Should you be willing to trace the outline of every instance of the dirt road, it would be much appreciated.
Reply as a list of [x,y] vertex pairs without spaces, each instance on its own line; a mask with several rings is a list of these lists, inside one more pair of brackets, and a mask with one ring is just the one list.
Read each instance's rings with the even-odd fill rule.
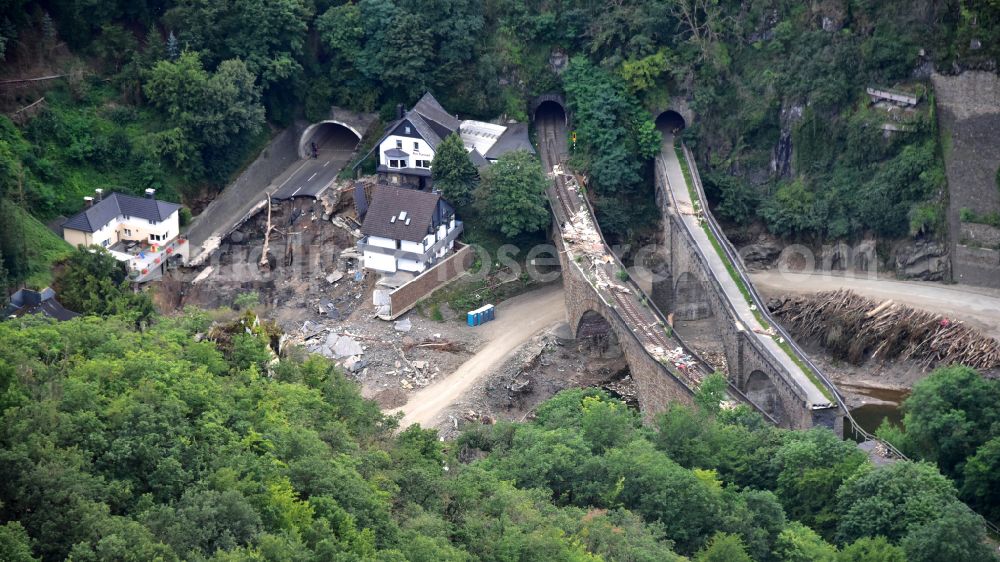
[[783,273],[773,270],[751,274],[755,286],[765,295],[802,294],[834,290],[842,288],[851,290],[863,296],[875,299],[890,299],[902,304],[960,320],[994,338],[1000,339],[1000,291],[962,285],[947,285],[925,282],[898,281],[887,279],[864,279],[817,274]]
[[497,307],[495,320],[475,329],[488,343],[450,375],[411,395],[407,404],[386,413],[404,412],[401,428],[417,423],[425,427],[431,427],[439,415],[452,403],[460,398],[481,378],[503,363],[507,357],[538,332],[558,322],[567,320],[562,285],[553,285],[521,295],[500,303]]

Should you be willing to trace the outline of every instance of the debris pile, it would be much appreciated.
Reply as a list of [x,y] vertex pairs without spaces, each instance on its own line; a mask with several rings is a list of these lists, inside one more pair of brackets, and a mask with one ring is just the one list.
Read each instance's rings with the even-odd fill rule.
[[845,289],[804,297],[789,297],[769,300],[768,306],[774,315],[800,339],[819,343],[836,357],[861,366],[868,358],[878,361],[913,360],[926,369],[942,364],[960,363],[980,370],[1000,368],[1000,341],[984,336],[961,322],[939,315],[913,309],[888,300],[880,302],[865,298]]
[[[704,378],[704,374],[701,369],[701,364],[681,347],[677,347],[673,349],[665,350],[657,355],[660,357],[661,362],[665,361],[670,363],[679,371],[689,376],[696,384],[700,384]],[[658,352],[661,349],[657,348]]]

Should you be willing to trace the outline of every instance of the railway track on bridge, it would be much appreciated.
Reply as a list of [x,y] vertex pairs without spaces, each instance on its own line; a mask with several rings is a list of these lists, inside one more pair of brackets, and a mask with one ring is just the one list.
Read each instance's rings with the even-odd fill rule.
[[[546,170],[554,179],[546,191],[560,231],[564,233],[573,227],[570,222],[591,221],[599,241],[591,241],[592,245],[598,243],[611,259],[609,263],[595,264],[595,269],[602,266],[608,279],[606,286],[590,281],[594,288],[619,316],[647,352],[674,374],[680,381],[692,391],[696,390],[702,381],[716,369],[681,341],[675,334],[667,331],[665,317],[631,279],[620,283],[613,280],[614,269],[627,270],[610,249],[600,232],[596,219],[579,188],[571,189],[567,178],[565,166],[566,128],[562,119],[542,118],[536,121],[540,155]],[[729,396],[752,407],[773,423],[779,423],[769,414],[760,408],[727,379]],[[674,362],[680,357],[688,357],[691,361],[678,366]]]

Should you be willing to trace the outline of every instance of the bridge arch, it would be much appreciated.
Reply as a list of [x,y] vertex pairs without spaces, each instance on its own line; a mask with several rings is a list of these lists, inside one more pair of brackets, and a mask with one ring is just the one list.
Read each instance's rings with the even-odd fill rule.
[[782,400],[777,387],[767,374],[759,370],[753,370],[747,378],[742,391],[753,403],[773,417],[780,424],[785,418]]
[[674,288],[673,303],[673,310],[675,318],[683,320],[697,320],[712,316],[712,310],[707,289],[696,275],[686,270],[677,277]]
[[336,120],[324,120],[308,126],[299,138],[298,151],[300,158],[308,158],[311,154],[311,142],[315,142],[320,150],[353,151],[361,141],[362,133],[352,125]]
[[586,346],[588,350],[606,358],[620,357],[622,352],[617,335],[609,321],[603,315],[589,308],[580,317],[576,325],[575,334],[577,341]]
[[657,129],[663,131],[672,133],[682,131],[687,125],[687,121],[681,113],[672,109],[661,112],[656,118],[655,123]]

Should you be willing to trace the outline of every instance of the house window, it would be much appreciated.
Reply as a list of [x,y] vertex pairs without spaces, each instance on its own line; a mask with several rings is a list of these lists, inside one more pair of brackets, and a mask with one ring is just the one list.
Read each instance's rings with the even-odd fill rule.
[[149,223],[152,225],[157,225],[159,221],[153,220],[149,220]]
[[101,242],[103,247],[108,247],[109,245],[109,240],[105,240]]
[[405,132],[406,134],[410,134],[411,132],[411,128],[410,126],[406,126],[405,128]]
[[401,150],[403,147],[403,145],[402,140],[397,140],[396,143],[396,148]]
[[413,148],[415,152],[419,152],[420,150],[419,146],[419,142],[415,141],[413,144]]
[[416,163],[416,167],[429,169],[431,166],[431,161],[429,160],[417,160]]
[[125,228],[124,231],[125,236],[132,236],[132,234],[131,229]]
[[390,159],[389,162],[389,167],[392,168],[402,168],[406,167],[405,162],[405,160],[399,159]]

